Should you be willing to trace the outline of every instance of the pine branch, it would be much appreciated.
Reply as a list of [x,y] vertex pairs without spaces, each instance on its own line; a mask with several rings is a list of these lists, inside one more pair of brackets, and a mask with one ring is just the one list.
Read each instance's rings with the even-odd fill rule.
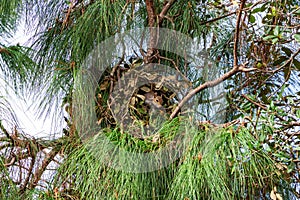
[[8,132],[4,127],[2,123],[2,121],[0,121],[0,130],[2,130],[6,137],[12,141],[13,143],[13,140],[11,136]]

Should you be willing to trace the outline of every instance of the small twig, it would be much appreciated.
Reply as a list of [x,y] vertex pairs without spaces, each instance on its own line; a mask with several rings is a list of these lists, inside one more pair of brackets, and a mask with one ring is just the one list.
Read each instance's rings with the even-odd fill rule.
[[276,69],[272,71],[269,71],[274,74],[275,73],[282,69],[284,67],[289,63],[293,61],[296,56],[300,53],[300,47],[289,59],[285,61],[283,65]]
[[145,59],[146,55],[145,53],[147,52],[144,51],[142,45],[143,47],[144,36],[145,38],[145,33],[144,30],[141,36],[141,39],[139,45],[139,50],[141,54]]
[[169,22],[170,20],[170,22],[172,25],[173,29],[175,29],[175,25],[173,19],[166,15],[166,16],[163,17],[166,18]]
[[[255,105],[261,108],[266,111],[269,109],[266,107],[266,106],[254,101],[245,95],[243,93],[242,96],[243,97]],[[284,118],[276,113],[274,113],[276,117],[277,117],[282,121],[286,121]]]
[[69,21],[71,12],[73,8],[73,3],[71,0],[70,5],[67,12],[65,19],[63,21],[62,26],[62,30],[66,27]]
[[164,18],[166,18],[166,16],[165,16],[168,11],[173,4],[176,0],[169,0],[164,6],[162,10],[158,16],[159,18],[159,27],[162,23]]
[[10,53],[7,49],[3,48],[0,48],[0,54],[3,53],[10,54]]
[[227,127],[235,125],[240,123],[240,120],[238,119],[222,124],[221,126],[224,128],[228,128]]
[[19,178],[20,184],[22,182],[23,172],[22,170],[23,166],[20,160],[18,160],[19,172]]
[[234,12],[231,12],[227,14],[223,15],[219,17],[213,18],[215,19],[208,20],[199,24],[199,25],[203,25],[211,23],[219,20],[230,16],[236,13],[236,11],[232,11]]
[[253,104],[263,109],[263,110],[267,110],[267,107],[266,106],[256,102],[251,99],[247,96],[243,94],[242,93],[242,97],[243,97],[249,101]]
[[[230,12],[224,15],[208,20],[199,24],[199,25],[203,25],[211,23],[219,20],[230,16],[234,14],[236,14],[237,11],[233,11],[231,12]],[[256,2],[251,6],[242,10],[243,11],[247,11],[252,9],[259,4],[267,2],[265,1],[259,1],[257,2]]]
[[283,126],[283,128],[276,131],[274,132],[278,132],[281,133],[281,132],[296,126],[300,126],[300,122],[296,122],[294,121],[287,124],[285,124],[277,123],[282,126]]
[[158,58],[166,60],[172,62],[172,63],[174,66],[176,70],[184,79],[184,80],[189,82],[188,78],[183,74],[182,73],[179,69],[177,65],[176,66],[176,62],[172,59],[158,55]]
[[9,163],[5,163],[4,166],[7,167],[11,166],[15,163],[16,159],[15,155],[14,157],[12,157],[11,161]]

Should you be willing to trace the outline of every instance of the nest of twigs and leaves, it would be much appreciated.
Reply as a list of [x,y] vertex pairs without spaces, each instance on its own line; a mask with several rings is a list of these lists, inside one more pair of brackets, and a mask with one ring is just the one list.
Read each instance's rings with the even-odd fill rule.
[[[140,73],[136,67],[133,67],[133,63],[126,63],[125,61],[121,61],[117,65],[107,69],[100,79],[95,95],[95,108],[97,119],[97,123],[103,128],[115,128],[119,124],[126,126],[136,125],[141,126],[140,132],[148,132],[147,135],[151,134],[154,130],[158,130],[164,122],[166,122],[174,109],[176,108],[178,101],[177,95],[174,91],[174,87],[167,81],[163,80],[158,76],[152,76],[147,79],[147,75]],[[131,74],[138,74],[137,77],[131,77]],[[138,79],[142,77],[142,82]],[[136,136],[141,137],[138,133]]]

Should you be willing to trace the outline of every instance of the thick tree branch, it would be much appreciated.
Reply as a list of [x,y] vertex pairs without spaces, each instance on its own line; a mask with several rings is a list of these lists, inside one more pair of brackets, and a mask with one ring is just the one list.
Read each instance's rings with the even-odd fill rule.
[[[235,67],[228,72],[226,73],[222,76],[212,81],[208,81],[192,90],[182,99],[178,105],[174,110],[170,116],[170,119],[173,119],[177,114],[182,106],[196,94],[201,91],[207,88],[213,87],[226,80],[234,75],[239,72],[245,71],[250,71],[250,69],[245,68],[245,64],[241,65],[243,66],[239,66]],[[255,68],[250,68],[253,70],[255,70]]]
[[150,37],[148,45],[147,53],[145,59],[145,63],[151,63],[153,59],[153,55],[155,54],[155,50],[157,38],[157,33],[155,29],[153,29],[151,28],[155,27],[156,16],[154,6],[154,1],[152,0],[146,0],[146,7],[148,18],[148,26],[151,27],[150,30]]
[[[158,26],[156,27],[160,27],[162,23],[165,16],[169,10],[176,0],[173,0],[165,1],[165,3],[161,11],[158,15],[155,12],[155,8],[154,1],[152,0],[145,0],[146,4],[146,8],[148,17],[148,26],[152,28]],[[145,57],[145,63],[149,63],[153,62],[154,59],[157,54],[157,50],[156,49],[157,43],[158,33],[157,29],[150,29],[150,37],[148,46],[147,53]]]
[[149,27],[153,27],[155,26],[156,16],[154,6],[154,1],[152,0],[148,0],[144,1],[146,2],[146,7],[148,18],[148,25]]
[[241,21],[242,11],[245,5],[246,0],[243,0],[240,5],[239,11],[236,24],[236,29],[234,41],[234,53],[233,51],[234,59],[234,64],[232,69],[219,78],[212,81],[208,81],[194,89],[189,92],[179,103],[170,116],[170,119],[173,119],[177,114],[182,106],[196,94],[203,90],[207,88],[213,87],[224,81],[239,72],[247,71],[251,71],[255,70],[255,68],[247,69],[244,64],[240,66],[238,64],[238,49],[239,39],[240,25]]
[[20,193],[22,194],[24,193],[26,188],[28,184],[33,171],[34,166],[36,158],[35,156],[36,155],[32,156],[30,164],[28,171],[27,176],[23,184],[20,188]]
[[240,25],[241,21],[242,11],[245,5],[246,0],[242,0],[238,13],[238,17],[237,18],[235,31],[234,42],[234,48],[233,52],[234,62],[234,67],[238,66],[238,51],[239,41]]
[[34,174],[34,177],[31,183],[29,188],[32,189],[35,187],[40,180],[42,175],[45,171],[47,167],[54,158],[58,153],[60,150],[60,148],[56,147],[55,147],[47,154],[46,155],[43,161],[41,166],[38,168]]

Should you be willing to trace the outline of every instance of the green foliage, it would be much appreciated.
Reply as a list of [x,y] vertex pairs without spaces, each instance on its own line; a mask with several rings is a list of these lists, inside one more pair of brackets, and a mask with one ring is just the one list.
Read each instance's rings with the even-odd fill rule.
[[13,0],[9,1],[1,1],[0,10],[1,15],[0,16],[0,37],[11,37],[16,29],[17,24],[17,20],[20,15],[21,8],[22,2],[21,0]]
[[0,192],[0,198],[2,199],[6,199],[11,200],[16,199],[16,198],[15,194],[19,191],[18,190],[15,184],[13,184],[13,181],[9,179],[5,178],[6,177],[4,176],[9,174],[9,172],[6,167],[5,169],[4,162],[4,157],[1,156],[0,159],[0,165],[1,177],[0,185],[1,183]]
[[[247,129],[236,130],[232,128],[216,130],[208,132],[210,126],[204,126],[203,130],[187,129],[194,137],[191,144],[182,158],[171,165],[167,167],[153,172],[137,173],[122,172],[106,166],[109,161],[105,161],[103,156],[98,157],[89,150],[89,145],[82,145],[75,148],[63,165],[59,167],[56,184],[62,185],[68,180],[72,180],[70,190],[62,191],[59,195],[64,196],[69,192],[78,198],[97,199],[190,199],[256,199],[262,194],[267,195],[266,191],[271,191],[274,186],[280,188],[283,183],[280,179],[281,172],[260,143],[256,139]],[[123,138],[120,140],[119,147],[133,149],[148,148],[147,141],[131,142],[133,139]],[[115,135],[118,131],[107,132],[107,134]],[[284,191],[287,193],[281,193],[282,196],[288,195],[288,191]],[[106,158],[113,156],[111,152]]]
[[28,91],[28,86],[33,85],[32,81],[30,78],[34,72],[35,67],[35,63],[31,60],[30,53],[32,52],[29,48],[20,46],[21,45],[16,45],[5,47],[0,44],[0,64],[1,62],[0,68],[4,77],[6,81],[10,83],[10,86],[14,88],[16,93],[18,93],[24,91]]
[[11,38],[16,30],[18,25],[18,21],[21,15],[23,7],[22,1],[18,0],[13,0],[11,1],[2,1],[0,7],[0,62],[1,76],[3,76],[5,80],[9,82],[10,86],[14,88],[16,93],[24,91],[28,85],[32,83],[29,77],[33,74],[34,62],[32,61],[30,53],[32,53],[29,48],[18,45],[6,45],[6,39]]
[[182,199],[186,198],[193,199],[257,199],[261,191],[268,190],[279,183],[279,176],[274,172],[278,171],[275,166],[273,161],[269,157],[263,150],[261,146],[256,144],[255,138],[251,135],[247,129],[242,129],[237,132],[231,128],[227,130],[220,130],[215,132],[198,134],[193,141],[192,147],[185,157],[184,161],[176,174],[175,179],[172,185],[171,193],[168,199]]
[[[59,114],[63,106],[68,106],[66,119],[67,125],[64,130],[65,136],[60,138],[62,143],[51,142],[39,143],[34,139],[25,140],[15,131],[9,134],[2,122],[6,121],[14,122],[15,117],[7,101],[0,101],[1,143],[1,151],[15,149],[34,152],[33,157],[37,152],[61,148],[60,154],[56,157],[60,162],[55,178],[48,181],[46,188],[41,189],[36,186],[26,186],[24,191],[19,191],[21,183],[14,182],[11,175],[16,164],[7,168],[7,155],[1,153],[0,166],[0,199],[124,199],[249,199],[268,198],[276,190],[284,199],[289,199],[298,193],[292,188],[293,184],[299,187],[299,135],[299,106],[299,76],[300,64],[299,1],[295,0],[281,1],[277,0],[265,1],[247,1],[241,16],[241,23],[236,25],[240,2],[236,1],[203,1],[195,0],[174,2],[162,19],[156,16],[154,25],[182,32],[192,38],[202,39],[193,53],[200,55],[200,50],[204,50],[215,65],[213,74],[217,78],[231,70],[234,62],[245,65],[249,71],[237,73],[222,82],[226,85],[224,91],[229,105],[226,109],[226,120],[236,125],[216,124],[200,124],[197,129],[186,126],[182,132],[193,136],[190,147],[181,146],[187,148],[184,155],[167,167],[153,172],[137,173],[123,172],[107,166],[116,149],[98,149],[98,154],[91,153],[90,148],[98,145],[104,136],[117,147],[133,152],[143,153],[156,151],[168,144],[179,130],[180,118],[165,122],[155,136],[140,138],[123,131],[117,126],[102,125],[107,127],[87,143],[79,140],[77,131],[87,127],[73,127],[72,103],[74,92],[74,81],[78,76],[82,62],[93,48],[106,39],[125,30],[149,26],[149,17],[146,6],[146,1],[104,0],[87,1],[37,0],[31,1],[3,0],[0,5],[0,51],[0,68],[6,82],[16,89],[16,93],[32,89],[36,94],[44,91],[43,95],[33,95],[39,106],[38,114],[47,114],[53,105]],[[184,74],[194,88],[211,80],[207,75],[207,71],[183,58],[170,52],[157,51],[158,55],[168,58],[164,60],[156,60]],[[29,23],[38,19],[38,30],[32,48],[4,45],[5,39],[12,36],[18,24],[18,19],[24,11]],[[209,95],[202,90],[195,98],[199,99],[198,103],[205,109],[210,106]],[[153,1],[156,14],[160,13],[168,1]],[[105,93],[101,104],[108,108],[109,93]],[[28,177],[31,181],[37,174],[32,172]],[[81,98],[89,98],[86,94],[78,92]],[[139,129],[134,131],[143,132],[144,125],[140,125]],[[13,153],[9,155],[19,159],[20,155]],[[92,104],[92,113],[96,110]],[[112,87],[107,82],[106,88]],[[137,56],[143,56],[141,51]]]

